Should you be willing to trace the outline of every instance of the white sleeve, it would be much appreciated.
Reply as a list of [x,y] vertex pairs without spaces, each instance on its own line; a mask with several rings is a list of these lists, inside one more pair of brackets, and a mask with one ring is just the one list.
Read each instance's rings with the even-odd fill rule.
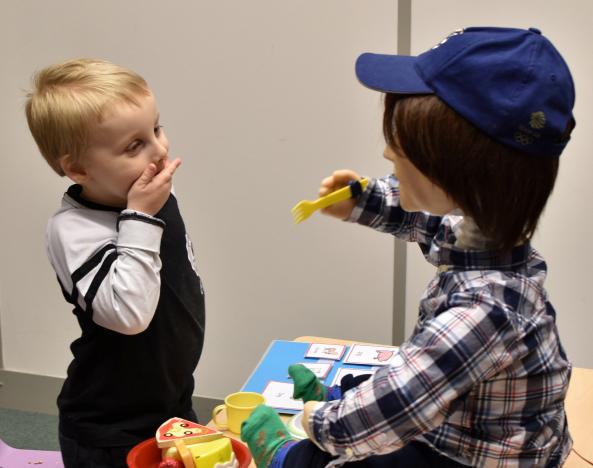
[[81,307],[86,312],[92,314],[92,320],[100,326],[127,335],[140,333],[148,327],[154,315],[160,294],[160,245],[164,224],[160,219],[125,209],[118,218],[117,213],[107,212],[89,214],[83,210],[69,210],[58,214],[51,219],[47,230],[48,254],[67,298]]

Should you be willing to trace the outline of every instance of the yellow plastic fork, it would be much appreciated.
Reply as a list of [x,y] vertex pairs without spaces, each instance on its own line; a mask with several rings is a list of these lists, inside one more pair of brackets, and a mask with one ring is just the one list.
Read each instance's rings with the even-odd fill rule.
[[[351,186],[348,185],[314,201],[308,200],[302,200],[291,209],[295,224],[297,224],[305,220],[313,213],[318,210],[348,199],[354,196]],[[361,191],[364,191],[368,183],[367,179],[363,178],[358,181],[361,187]]]

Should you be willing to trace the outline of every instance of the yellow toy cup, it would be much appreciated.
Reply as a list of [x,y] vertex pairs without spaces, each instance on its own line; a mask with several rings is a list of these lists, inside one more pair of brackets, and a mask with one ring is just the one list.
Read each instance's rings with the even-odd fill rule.
[[[261,394],[253,392],[239,392],[228,395],[225,399],[225,403],[215,407],[212,412],[212,420],[215,426],[221,430],[228,430],[236,434],[240,434],[242,422],[246,420],[257,406],[265,403],[265,398]],[[220,415],[226,408],[226,425],[220,421]]]

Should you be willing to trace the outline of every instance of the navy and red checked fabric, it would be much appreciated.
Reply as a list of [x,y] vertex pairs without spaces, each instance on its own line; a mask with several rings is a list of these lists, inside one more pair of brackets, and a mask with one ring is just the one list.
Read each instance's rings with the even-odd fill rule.
[[337,401],[327,403],[312,413],[310,427],[318,445],[338,458],[335,463],[358,460],[369,456],[392,452],[415,440],[426,443],[451,459],[470,466],[507,467],[534,467],[560,463],[569,453],[572,443],[567,426],[564,404],[572,369],[559,340],[554,311],[545,291],[546,265],[539,253],[528,244],[520,245],[507,254],[458,246],[457,236],[467,219],[451,215],[441,217],[405,212],[399,205],[398,180],[391,176],[371,180],[349,220],[418,244],[427,260],[438,269],[420,301],[418,321],[411,337],[402,345],[392,363]]

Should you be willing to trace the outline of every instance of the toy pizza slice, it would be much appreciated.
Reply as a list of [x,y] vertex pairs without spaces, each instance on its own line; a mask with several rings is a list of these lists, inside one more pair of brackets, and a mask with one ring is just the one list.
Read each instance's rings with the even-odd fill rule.
[[159,427],[156,433],[156,440],[159,448],[171,447],[175,445],[175,441],[182,441],[187,445],[219,439],[224,436],[221,432],[210,428],[178,417],[175,417],[168,420]]

